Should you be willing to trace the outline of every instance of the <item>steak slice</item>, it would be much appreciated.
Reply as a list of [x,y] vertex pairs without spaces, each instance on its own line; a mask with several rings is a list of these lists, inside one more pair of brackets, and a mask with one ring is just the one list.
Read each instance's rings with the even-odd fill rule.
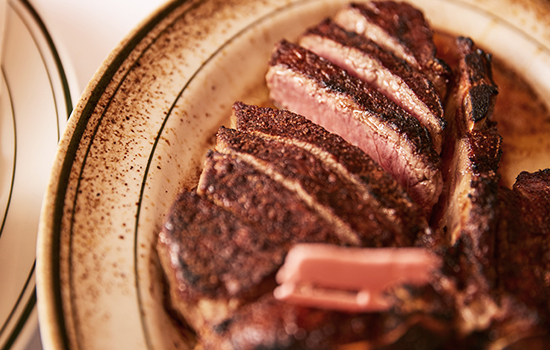
[[277,235],[269,235],[238,219],[228,211],[217,206],[210,201],[190,191],[184,191],[178,195],[171,208],[158,239],[157,252],[168,283],[171,307],[200,335],[203,330],[220,324],[235,311],[236,305],[229,305],[229,297],[244,299],[245,294],[254,296],[261,287],[259,282],[267,275],[273,272],[284,257],[284,246],[280,244],[265,244],[271,239],[277,238]]
[[434,149],[428,132],[417,120],[377,91],[370,88],[362,81],[350,75],[344,70],[304,48],[284,40],[277,45],[270,61],[270,67],[266,77],[271,99],[281,106],[301,115],[339,135],[352,144],[356,145],[376,161],[397,180],[418,203],[428,211],[438,199],[442,185],[439,156]]
[[258,107],[237,102],[233,107],[237,130],[248,133],[272,138],[282,143],[293,145],[311,153],[329,169],[356,186],[356,190],[362,201],[367,201],[372,213],[387,229],[398,237],[404,235],[410,237],[414,237],[418,234],[428,233],[429,229],[425,220],[421,214],[422,210],[410,198],[394,179],[375,162],[357,147],[353,146],[337,135],[310,121],[304,117],[285,110]]
[[273,244],[280,244],[287,248],[296,242],[300,242],[309,239],[315,242],[328,241],[334,243],[341,242],[331,224],[324,221],[315,211],[311,209],[290,190],[260,169],[242,159],[217,152],[209,152],[205,161],[205,165],[197,189],[198,194],[207,198],[219,206],[229,211],[244,222],[253,223],[260,226],[264,235],[268,235]]
[[428,129],[437,152],[441,152],[443,133],[446,123],[443,117],[443,109],[441,100],[432,83],[426,76],[413,69],[403,60],[386,51],[369,39],[354,32],[347,32],[331,20],[327,19],[316,26],[307,30],[300,40],[300,45],[346,70],[351,74],[365,81],[374,88],[381,92],[406,111],[418,119],[421,124]]
[[433,41],[433,33],[422,12],[405,2],[381,1],[373,1],[364,3],[353,3],[338,12],[333,20],[346,30],[356,32],[374,41],[381,47],[407,62],[413,67],[423,72],[434,84],[441,97],[445,98],[447,91],[448,84],[452,76],[452,71],[446,63],[436,57],[436,47]]

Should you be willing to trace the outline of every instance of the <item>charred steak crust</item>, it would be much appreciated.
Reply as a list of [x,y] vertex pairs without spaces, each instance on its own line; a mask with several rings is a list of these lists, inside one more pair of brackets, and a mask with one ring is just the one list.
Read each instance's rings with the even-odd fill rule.
[[351,180],[364,187],[363,196],[367,196],[371,208],[374,214],[389,228],[400,235],[405,234],[413,237],[419,234],[426,234],[429,229],[417,206],[393,178],[361,150],[347,142],[339,136],[329,132],[322,127],[309,121],[304,117],[285,110],[279,110],[248,105],[238,101],[233,107],[235,117],[238,130],[249,133],[266,135],[295,144],[310,150],[319,158],[336,168],[343,167],[345,175],[349,176]]
[[[432,205],[437,201],[441,188],[440,158],[433,146],[428,132],[417,120],[377,91],[370,88],[360,80],[351,76],[344,70],[321,58],[312,52],[290,42],[283,40],[278,44],[271,57],[267,80],[272,98],[284,107],[303,115],[333,132],[340,133],[342,128],[352,130],[344,137],[349,142],[358,146],[394,176],[416,201],[430,210]],[[288,86],[295,84],[307,90],[301,100],[295,96],[289,97]],[[319,119],[325,113],[326,118]]]
[[485,53],[480,49],[476,48],[472,40],[468,38],[460,37],[457,40],[457,46],[463,59],[460,60],[460,71],[464,72],[461,76],[459,84],[462,89],[467,89],[463,102],[465,117],[460,126],[468,130],[479,130],[484,128],[484,123],[489,120],[494,110],[498,93],[498,88],[493,80],[491,62],[491,55]]
[[[381,227],[369,209],[369,204],[360,197],[356,186],[329,169],[314,156],[293,145],[286,144],[270,139],[264,139],[256,135],[240,134],[236,131],[231,129],[221,129],[218,133],[218,150],[221,143],[225,151],[234,154],[244,155],[246,160],[252,158],[258,166],[269,168],[274,177],[282,177],[281,181],[288,182],[288,187],[297,189],[310,202],[332,222],[346,227],[346,233],[345,238],[350,244],[361,245],[381,246],[398,242],[386,229]],[[409,246],[412,242],[409,238],[408,242]],[[362,234],[368,231],[368,235]]]

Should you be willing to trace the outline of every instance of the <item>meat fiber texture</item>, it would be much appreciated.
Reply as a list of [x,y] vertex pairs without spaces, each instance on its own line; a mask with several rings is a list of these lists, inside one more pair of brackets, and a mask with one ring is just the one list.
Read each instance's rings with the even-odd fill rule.
[[[283,40],[275,46],[266,79],[272,101],[282,109],[262,108],[238,102],[233,107],[236,129],[219,128],[216,149],[209,151],[197,189],[183,190],[170,211],[156,246],[169,288],[170,309],[194,329],[203,349],[338,349],[344,344],[357,343],[359,348],[408,349],[547,348],[550,344],[550,253],[550,170],[521,174],[512,189],[500,188],[498,172],[502,142],[492,115],[499,90],[492,78],[491,57],[467,38],[457,37],[459,64],[452,69],[437,56],[431,28],[421,12],[408,4],[385,1],[352,4],[303,33],[296,44]],[[276,283],[274,277],[291,246],[305,242],[364,247],[422,247],[439,255],[444,263],[426,286],[400,285],[387,291],[390,311],[352,314],[296,305],[275,300],[272,293]]]
[[361,149],[376,161],[400,183],[418,203],[429,211],[438,199],[441,189],[440,157],[435,150],[427,129],[421,125],[419,121],[378,91],[372,88],[363,81],[350,75],[343,69],[333,64],[301,46],[283,40],[277,47],[270,62],[270,67],[266,78],[272,99],[279,105],[302,115],[344,138]]

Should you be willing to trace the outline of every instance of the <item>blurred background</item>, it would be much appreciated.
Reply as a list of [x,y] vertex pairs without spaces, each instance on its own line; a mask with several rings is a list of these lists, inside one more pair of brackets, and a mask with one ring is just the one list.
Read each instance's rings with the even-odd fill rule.
[[93,74],[116,45],[137,26],[164,4],[163,0],[0,0],[0,60],[1,64],[0,87],[0,350],[41,350],[41,345],[36,310],[35,278],[34,273],[36,239],[42,199],[48,181],[49,171],[55,155],[57,143],[63,133],[68,117]]

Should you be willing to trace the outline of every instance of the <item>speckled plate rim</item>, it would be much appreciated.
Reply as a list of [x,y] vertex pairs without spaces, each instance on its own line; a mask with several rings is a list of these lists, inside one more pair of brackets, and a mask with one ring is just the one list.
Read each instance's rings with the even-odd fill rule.
[[[38,244],[38,263],[37,267],[38,293],[38,305],[43,341],[46,349],[69,349],[70,345],[65,324],[65,317],[62,305],[61,283],[59,253],[62,249],[59,234],[63,214],[66,188],[69,184],[70,167],[75,158],[77,150],[94,109],[118,70],[134,52],[135,48],[147,38],[150,32],[181,6],[191,6],[205,1],[193,2],[180,0],[168,3],[154,14],[124,40],[111,54],[98,71],[88,86],[75,110],[60,144],[56,161],[53,169],[42,212]],[[487,1],[476,5],[472,2],[467,1],[445,0],[448,4],[457,4],[471,7],[475,11],[479,11],[496,16],[502,15],[506,24],[517,28],[515,20],[517,16],[513,15],[511,20],[508,11],[501,11],[502,5],[499,1]],[[523,20],[519,20],[521,31],[531,39],[537,41],[543,51],[548,51],[550,47],[548,38],[543,35],[532,38],[527,34],[530,30]],[[536,16],[527,14],[528,19],[536,20]],[[431,1],[421,1],[417,2],[425,5]]]
[[87,120],[83,116],[91,114],[104,89],[112,79],[118,69],[147,34],[171,12],[188,0],[175,0],[160,8],[146,19],[132,32],[116,46],[98,69],[86,87],[72,113],[63,135],[59,143],[58,150],[50,176],[49,185],[45,193],[37,242],[37,280],[38,310],[41,338],[45,349],[70,349],[69,342],[66,330],[60,290],[60,261],[59,257],[60,245],[59,227],[63,214],[64,198],[71,165],[82,134],[86,128]]

